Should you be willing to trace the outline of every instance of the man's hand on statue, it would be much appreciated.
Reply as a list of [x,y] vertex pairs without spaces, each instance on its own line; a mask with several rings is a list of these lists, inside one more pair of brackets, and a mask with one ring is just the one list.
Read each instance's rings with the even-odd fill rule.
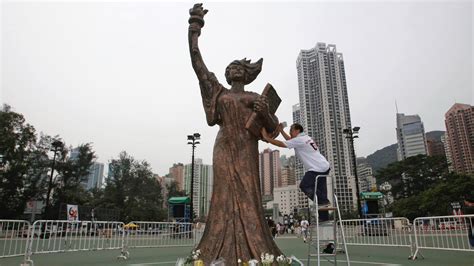
[[286,125],[286,121],[285,123],[279,123],[277,130],[280,132],[283,132]]

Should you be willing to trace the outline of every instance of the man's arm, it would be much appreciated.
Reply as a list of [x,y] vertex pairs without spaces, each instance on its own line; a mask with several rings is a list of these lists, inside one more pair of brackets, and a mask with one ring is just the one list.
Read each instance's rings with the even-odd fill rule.
[[284,130],[283,124],[281,123],[280,123],[278,128],[280,132],[285,139],[286,140],[292,139],[291,138]]
[[280,147],[285,148],[287,147],[285,143],[281,141],[271,138],[265,128],[264,126],[261,131],[263,139],[268,142],[276,146]]

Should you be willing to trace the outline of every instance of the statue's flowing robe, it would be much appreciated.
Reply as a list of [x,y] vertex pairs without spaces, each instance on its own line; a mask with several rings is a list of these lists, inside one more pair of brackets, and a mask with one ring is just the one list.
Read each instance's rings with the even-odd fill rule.
[[208,266],[212,260],[224,257],[226,265],[237,265],[237,260],[248,261],[252,259],[260,259],[261,253],[270,253],[276,257],[282,254],[272,238],[269,227],[264,217],[259,174],[259,165],[258,138],[245,129],[246,122],[252,113],[255,100],[259,95],[253,92],[233,92],[223,87],[217,80],[213,73],[209,73],[206,78],[200,82],[201,94],[208,124],[212,126],[218,124],[220,128],[215,141],[213,153],[213,192],[204,233],[197,248],[201,251],[201,257]]

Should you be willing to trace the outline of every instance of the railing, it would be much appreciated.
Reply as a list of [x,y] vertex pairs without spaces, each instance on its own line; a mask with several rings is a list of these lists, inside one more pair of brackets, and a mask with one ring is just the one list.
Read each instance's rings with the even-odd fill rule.
[[[190,223],[145,222],[139,221],[131,222],[137,226],[126,228],[123,222],[93,221],[86,221],[76,222],[72,221],[42,220],[36,221],[32,226],[28,221],[18,220],[0,220],[0,259],[5,257],[24,256],[24,265],[33,265],[31,258],[33,254],[114,249],[122,250],[120,258],[126,259],[128,255],[127,248],[178,246],[195,246],[199,241],[204,230],[202,226],[197,225],[193,228]],[[448,250],[457,251],[474,251],[474,215],[422,217],[414,219],[413,228],[407,218],[385,218],[341,220],[344,230],[347,245],[391,246],[400,247],[409,247],[413,259],[421,255],[420,249]],[[413,255],[413,248],[417,249]]]
[[28,239],[28,244],[25,260],[32,262],[31,257],[34,254],[79,251],[103,250],[108,249],[122,249],[122,257],[127,257],[126,252],[126,247],[124,244],[124,224],[121,222],[99,221],[82,221],[78,222],[74,221],[54,220],[37,220],[30,228],[30,235]]
[[176,246],[193,246],[197,244],[201,236],[202,228],[193,228],[192,223],[178,223],[158,222],[138,221],[134,221],[130,223],[136,225],[135,229],[126,230],[126,238],[127,246],[132,248],[143,247],[153,247]]
[[403,217],[399,217],[395,218],[384,218],[362,219],[344,220],[340,221],[343,226],[347,245],[383,246],[406,247],[410,248],[410,256],[412,256],[413,252],[412,229],[408,219]]
[[421,255],[420,250],[423,249],[446,250],[461,251],[474,251],[474,230],[473,226],[474,222],[474,214],[470,215],[443,216],[431,217],[420,217],[415,219],[413,225],[416,244],[416,250],[413,259],[416,259],[417,255]]
[[20,220],[0,220],[0,258],[19,256],[25,256],[26,253],[27,241],[29,234],[30,223],[28,221]]

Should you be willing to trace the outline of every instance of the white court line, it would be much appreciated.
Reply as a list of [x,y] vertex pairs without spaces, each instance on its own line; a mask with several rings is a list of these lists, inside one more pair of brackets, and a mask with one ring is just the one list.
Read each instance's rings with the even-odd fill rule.
[[[395,264],[376,262],[357,261],[350,261],[351,263],[358,264],[362,264],[366,265],[368,264],[373,265],[392,266],[403,266],[400,264]],[[174,264],[177,262],[175,261],[171,261],[167,262],[154,262],[148,263],[132,264],[127,265],[129,266],[136,266],[153,265],[170,264]],[[348,261],[342,260],[336,260],[339,262],[346,262]],[[304,262],[305,259],[298,259]]]

